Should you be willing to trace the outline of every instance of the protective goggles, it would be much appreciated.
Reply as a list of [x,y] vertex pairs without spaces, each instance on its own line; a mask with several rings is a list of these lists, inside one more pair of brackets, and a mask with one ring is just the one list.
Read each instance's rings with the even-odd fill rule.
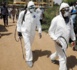
[[67,11],[68,12],[70,10],[69,7],[68,8],[64,8],[60,11]]
[[28,8],[31,9],[35,9],[35,7],[36,6],[32,5]]

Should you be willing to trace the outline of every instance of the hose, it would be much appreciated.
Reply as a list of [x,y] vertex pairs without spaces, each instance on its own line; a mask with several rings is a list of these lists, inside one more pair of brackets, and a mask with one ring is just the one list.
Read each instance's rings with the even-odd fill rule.
[[16,25],[14,36],[16,42],[19,42],[20,39],[19,36],[17,40],[16,33],[17,26]]
[[22,51],[23,59],[25,59],[24,52],[22,44],[22,37],[18,37],[18,40],[16,36],[16,32],[17,26],[15,29],[14,37],[16,42],[19,42],[20,41]]

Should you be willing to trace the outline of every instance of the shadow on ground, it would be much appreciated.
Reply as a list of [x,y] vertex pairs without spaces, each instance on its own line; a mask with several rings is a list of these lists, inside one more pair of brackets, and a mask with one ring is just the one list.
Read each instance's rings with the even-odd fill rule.
[[76,66],[77,66],[77,58],[76,57],[72,55],[73,56],[69,56],[67,59],[67,64],[68,70],[71,70],[69,69],[74,70],[73,68]]
[[16,26],[14,25],[8,25],[7,27]]
[[[76,66],[77,66],[77,58],[76,57],[72,55],[72,56],[67,57],[67,66],[68,70],[71,70],[69,69],[74,70],[73,68]],[[55,64],[59,65],[59,61],[57,60],[55,60],[54,64]]]
[[0,25],[0,32],[7,32],[8,30],[4,27],[6,26]]
[[1,33],[1,38],[3,36],[7,36],[13,33]]
[[46,51],[38,50],[34,50],[33,53],[33,58],[34,58],[33,62],[36,62],[37,61],[39,57],[45,56],[49,57],[51,53],[51,51],[45,50]]

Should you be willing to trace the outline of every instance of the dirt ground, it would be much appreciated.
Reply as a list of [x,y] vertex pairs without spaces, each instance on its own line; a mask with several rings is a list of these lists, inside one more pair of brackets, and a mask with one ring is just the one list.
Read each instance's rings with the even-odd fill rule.
[[[32,46],[33,55],[34,61],[33,59],[34,64],[32,68],[29,68],[26,63],[22,56],[22,51],[21,47],[20,42],[16,42],[14,38],[15,28],[16,23],[12,23],[12,20],[9,19],[9,25],[8,27],[4,27],[3,24],[3,22],[0,18],[0,31],[2,35],[2,37],[0,39],[0,70],[58,70],[59,68],[59,64],[57,60],[56,63],[57,64],[53,64],[50,59],[49,57],[51,53],[55,52],[55,49],[53,40],[51,40],[48,34],[44,32],[42,34],[42,39],[39,39],[38,32],[36,32],[36,33],[35,39]],[[71,47],[70,46],[67,50],[67,65],[69,70],[77,70],[77,51],[73,51]],[[23,45],[24,47],[24,42]]]

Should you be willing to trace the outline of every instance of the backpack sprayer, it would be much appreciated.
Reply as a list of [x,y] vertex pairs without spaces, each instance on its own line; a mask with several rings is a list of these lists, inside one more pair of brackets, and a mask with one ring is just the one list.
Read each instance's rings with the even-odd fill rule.
[[65,52],[64,49],[63,49],[61,44],[60,41],[63,42],[65,42],[67,48],[68,48],[68,44],[66,40],[63,36],[59,36],[57,40],[58,40],[59,44],[58,44],[62,49],[63,52],[66,57],[67,57]]

